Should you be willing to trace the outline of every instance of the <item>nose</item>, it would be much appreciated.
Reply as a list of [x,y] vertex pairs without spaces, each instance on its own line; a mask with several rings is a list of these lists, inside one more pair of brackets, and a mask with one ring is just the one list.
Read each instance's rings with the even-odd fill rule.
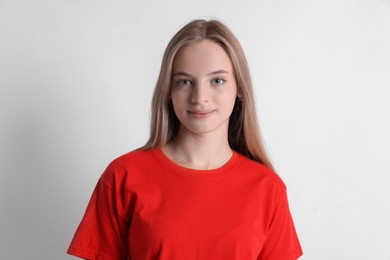
[[199,104],[206,103],[209,101],[209,93],[208,86],[205,84],[198,84],[194,86],[193,86],[191,94],[191,103],[195,104]]

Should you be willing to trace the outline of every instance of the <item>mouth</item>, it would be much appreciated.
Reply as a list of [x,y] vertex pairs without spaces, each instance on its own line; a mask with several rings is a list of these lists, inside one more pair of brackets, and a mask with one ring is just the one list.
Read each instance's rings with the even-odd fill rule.
[[210,117],[215,111],[216,110],[209,110],[205,111],[201,110],[203,111],[188,111],[189,114],[194,117],[198,119],[202,119]]

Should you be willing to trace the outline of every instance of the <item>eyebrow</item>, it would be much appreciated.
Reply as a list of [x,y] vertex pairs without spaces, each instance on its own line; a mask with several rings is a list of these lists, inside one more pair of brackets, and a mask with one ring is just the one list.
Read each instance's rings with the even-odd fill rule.
[[[218,71],[214,71],[207,74],[207,76],[219,74],[228,74],[230,73],[225,70],[216,70]],[[192,75],[188,73],[180,71],[173,73],[174,78],[176,76],[183,76],[192,77]]]

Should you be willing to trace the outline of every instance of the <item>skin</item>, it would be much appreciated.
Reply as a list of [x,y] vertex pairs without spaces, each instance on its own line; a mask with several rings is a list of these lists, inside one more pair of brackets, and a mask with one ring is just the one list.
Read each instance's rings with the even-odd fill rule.
[[182,166],[195,169],[214,169],[222,166],[230,159],[233,153],[228,143],[228,130],[229,118],[232,112],[237,95],[237,87],[232,64],[228,55],[221,46],[210,40],[204,40],[200,42],[183,47],[176,55],[173,65],[171,93],[171,99],[175,113],[180,122],[179,132],[175,141],[166,144],[163,148],[164,153],[173,161]]

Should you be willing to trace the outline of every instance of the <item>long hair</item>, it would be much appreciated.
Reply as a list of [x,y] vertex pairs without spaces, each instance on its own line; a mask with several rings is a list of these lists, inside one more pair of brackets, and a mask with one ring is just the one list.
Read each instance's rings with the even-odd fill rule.
[[258,125],[251,79],[248,66],[244,52],[239,42],[232,32],[222,23],[216,20],[195,20],[189,23],[176,33],[167,46],[163,56],[160,73],[155,88],[152,103],[150,137],[146,144],[139,149],[146,149],[159,148],[175,138],[179,128],[179,121],[174,113],[172,104],[169,98],[171,89],[172,71],[173,62],[178,51],[184,46],[198,42],[205,39],[210,40],[218,44],[224,49],[231,59],[237,82],[237,92],[240,97],[236,99],[232,113],[229,120],[228,135],[228,141],[231,148],[253,160],[257,161],[274,170],[271,162],[266,153]]

